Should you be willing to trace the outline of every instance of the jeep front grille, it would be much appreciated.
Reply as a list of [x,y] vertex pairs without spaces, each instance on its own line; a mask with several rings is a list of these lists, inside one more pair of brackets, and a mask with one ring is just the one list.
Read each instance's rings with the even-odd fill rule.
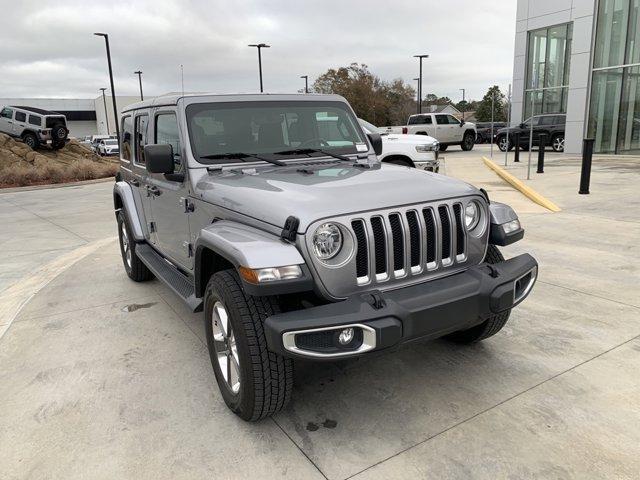
[[467,232],[464,227],[463,210],[461,202],[429,206],[408,208],[383,214],[375,213],[365,217],[352,219],[351,223],[356,245],[356,280],[358,285],[374,284],[394,279],[413,276],[465,262],[467,258],[466,243]]

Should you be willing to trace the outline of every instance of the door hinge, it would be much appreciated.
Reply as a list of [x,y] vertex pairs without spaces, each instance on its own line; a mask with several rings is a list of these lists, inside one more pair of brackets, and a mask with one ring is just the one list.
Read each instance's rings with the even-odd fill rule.
[[183,247],[188,257],[193,257],[193,246],[190,242],[184,241],[183,243]]
[[180,197],[181,206],[183,207],[184,211],[184,213],[192,213],[195,209],[195,204],[188,198],[184,197]]
[[157,231],[156,227],[156,223],[154,222],[150,222],[149,225],[149,229],[150,233],[152,233]]

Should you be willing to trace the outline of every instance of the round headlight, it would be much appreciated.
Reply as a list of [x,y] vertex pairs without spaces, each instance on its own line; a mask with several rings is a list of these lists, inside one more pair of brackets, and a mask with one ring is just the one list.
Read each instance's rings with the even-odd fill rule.
[[470,201],[465,208],[465,225],[467,230],[471,230],[476,227],[480,219],[480,209],[475,201]]
[[342,235],[339,228],[334,224],[330,223],[326,223],[319,226],[314,233],[312,240],[314,253],[321,260],[327,260],[336,256],[340,250],[342,243]]

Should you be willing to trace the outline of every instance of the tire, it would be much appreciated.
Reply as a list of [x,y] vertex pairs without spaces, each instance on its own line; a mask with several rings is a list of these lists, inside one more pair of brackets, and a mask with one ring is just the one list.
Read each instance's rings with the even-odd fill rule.
[[447,150],[448,146],[448,145],[444,144],[446,145],[440,144],[439,149],[439,151],[443,152]]
[[120,210],[117,215],[118,234],[121,254],[125,270],[129,278],[137,282],[147,281],[153,277],[152,273],[140,259],[136,256],[136,244],[134,240],[129,227],[122,210]]
[[464,151],[471,151],[473,148],[475,144],[475,135],[471,132],[466,132],[463,137],[463,140],[461,144],[461,149]]
[[[290,401],[293,383],[293,361],[268,350],[264,330],[263,322],[268,316],[281,312],[275,297],[255,297],[247,295],[243,290],[237,274],[234,270],[224,270],[211,275],[205,293],[204,317],[207,343],[214,372],[221,394],[228,408],[245,421],[256,421],[277,413]],[[221,370],[224,366],[226,373]]]
[[554,151],[559,153],[564,152],[564,147],[565,139],[564,134],[557,134],[552,137],[551,144],[553,151]]
[[[497,315],[491,317],[482,323],[469,329],[455,332],[446,336],[446,339],[457,343],[466,344],[471,344],[479,342],[496,334],[504,327],[509,318],[511,310],[508,310]],[[485,258],[485,261],[490,264],[495,264],[504,261],[504,258],[495,245],[489,245]]]
[[23,142],[33,150],[37,150],[40,146],[40,142],[38,138],[35,134],[29,132],[24,134],[23,134],[22,138]]
[[393,164],[412,168],[416,166],[410,161],[412,160],[401,158],[392,158],[389,160],[383,160],[383,163],[386,163]]
[[511,151],[513,147],[513,142],[509,139],[508,139],[506,135],[500,135],[502,136],[498,137],[496,142],[500,151],[504,152],[508,150],[509,151]]
[[67,137],[68,131],[64,125],[60,123],[58,123],[52,127],[51,134],[53,142],[60,142],[64,143],[64,141]]

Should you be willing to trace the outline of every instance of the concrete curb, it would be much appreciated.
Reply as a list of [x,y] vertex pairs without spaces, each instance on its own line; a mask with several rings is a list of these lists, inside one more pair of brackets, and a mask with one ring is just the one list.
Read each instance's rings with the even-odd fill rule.
[[0,194],[7,193],[11,193],[27,191],[49,189],[70,187],[72,186],[91,185],[89,184],[103,183],[109,181],[115,181],[113,176],[96,179],[55,184],[35,185],[19,187],[0,188]]
[[562,210],[557,205],[531,188],[489,159],[483,156],[484,163],[500,177],[532,201],[553,212],[559,212]]

